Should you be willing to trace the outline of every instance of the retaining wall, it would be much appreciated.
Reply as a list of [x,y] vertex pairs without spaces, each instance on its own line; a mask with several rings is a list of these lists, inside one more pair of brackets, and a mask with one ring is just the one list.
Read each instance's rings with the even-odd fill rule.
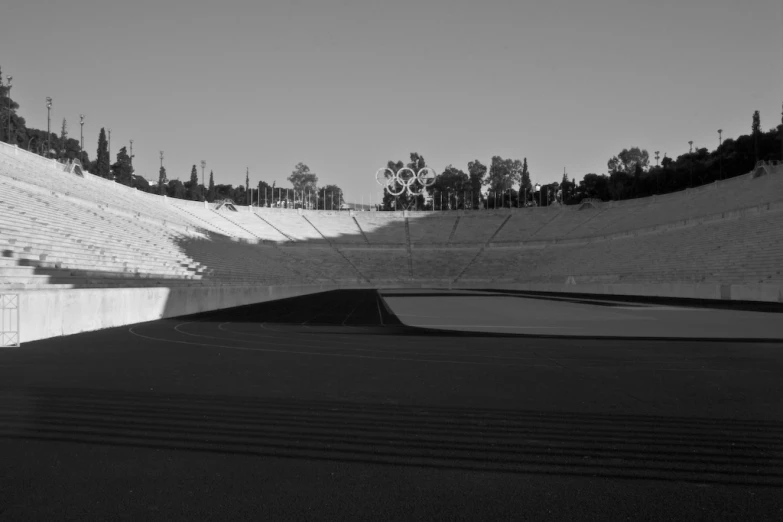
[[259,303],[339,289],[362,288],[430,288],[519,290],[609,295],[644,296],[726,300],[777,302],[783,303],[783,285],[729,285],[694,283],[648,284],[561,284],[464,281],[454,285],[447,281],[437,281],[379,282],[376,286],[357,283],[272,286],[225,285],[166,288],[94,288],[20,291],[20,339],[22,343],[46,338],[144,322],[239,306]]
[[311,285],[263,286],[241,286],[225,285],[164,288],[94,288],[18,291],[20,302],[20,339],[21,343],[47,338],[197,313],[306,295],[341,288],[360,288],[361,285],[315,284]]

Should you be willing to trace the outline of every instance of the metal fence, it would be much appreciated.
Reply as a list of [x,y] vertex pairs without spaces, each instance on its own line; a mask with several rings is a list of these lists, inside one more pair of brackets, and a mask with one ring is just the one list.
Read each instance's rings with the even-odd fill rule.
[[19,329],[20,317],[19,294],[4,294],[0,293],[0,347],[20,347],[20,334]]

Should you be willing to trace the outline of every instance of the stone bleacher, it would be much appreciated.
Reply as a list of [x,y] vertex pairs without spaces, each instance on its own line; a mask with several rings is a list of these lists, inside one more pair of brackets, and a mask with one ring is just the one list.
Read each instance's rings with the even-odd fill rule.
[[[666,283],[686,281],[725,284],[782,284],[783,249],[783,173],[765,168],[761,177],[748,175],[675,194],[627,201],[598,203],[592,209],[576,206],[488,211],[422,212],[332,212],[236,207],[237,211],[144,193],[86,173],[83,177],[66,172],[54,162],[2,145],[0,157],[0,289],[252,284],[267,285],[306,284],[437,284],[469,282],[565,282],[568,277],[579,283],[608,282]],[[758,210],[739,213],[744,207]]]
[[332,243],[343,244],[366,244],[367,241],[355,218],[347,212],[336,213],[326,212],[311,212],[303,213],[303,219],[307,220],[311,225],[315,229],[328,241]]
[[473,214],[461,216],[453,235],[450,243],[485,244],[495,233],[508,216],[508,213],[492,212],[481,213],[477,212]]
[[224,219],[240,227],[262,241],[266,241],[278,243],[291,240],[267,222],[262,219],[255,213],[248,210],[246,207],[236,206],[237,211],[231,211],[224,208],[214,211]]
[[419,218],[409,218],[408,222],[411,245],[420,245],[443,244],[448,243],[452,231],[457,220],[457,216],[451,216],[447,213],[442,216],[435,214]]
[[405,218],[398,216],[385,216],[383,212],[368,212],[366,213],[356,213],[355,217],[358,224],[370,244],[385,245],[403,245],[408,243],[405,224]]
[[576,283],[661,283],[684,282],[725,284],[783,284],[783,211],[717,221],[707,225],[695,225],[648,235],[632,236],[614,240],[604,239],[581,244],[553,244],[522,248],[487,248],[462,276],[463,280],[506,280],[520,283],[535,282],[565,283],[568,277],[574,277]]
[[321,243],[325,242],[323,236],[295,209],[284,209],[260,208],[255,210],[256,215],[259,220],[264,222],[278,231],[291,241],[304,241],[308,242]]

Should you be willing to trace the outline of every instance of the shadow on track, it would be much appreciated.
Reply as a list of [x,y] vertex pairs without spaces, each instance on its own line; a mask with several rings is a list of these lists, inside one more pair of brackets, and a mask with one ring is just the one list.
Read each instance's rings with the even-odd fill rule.
[[0,391],[0,438],[50,441],[312,460],[321,460],[521,474],[563,475],[771,487],[783,487],[783,423],[633,415],[378,405],[344,402],[254,398],[54,388]]

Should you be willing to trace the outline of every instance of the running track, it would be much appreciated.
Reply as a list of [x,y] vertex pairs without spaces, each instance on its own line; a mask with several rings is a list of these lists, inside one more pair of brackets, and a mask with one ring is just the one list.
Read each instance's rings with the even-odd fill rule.
[[17,350],[0,350],[0,520],[281,520],[331,520],[710,519],[780,519],[783,514],[783,378],[783,343],[581,339],[558,339],[429,330],[403,326],[374,291],[343,291],[30,343]]

